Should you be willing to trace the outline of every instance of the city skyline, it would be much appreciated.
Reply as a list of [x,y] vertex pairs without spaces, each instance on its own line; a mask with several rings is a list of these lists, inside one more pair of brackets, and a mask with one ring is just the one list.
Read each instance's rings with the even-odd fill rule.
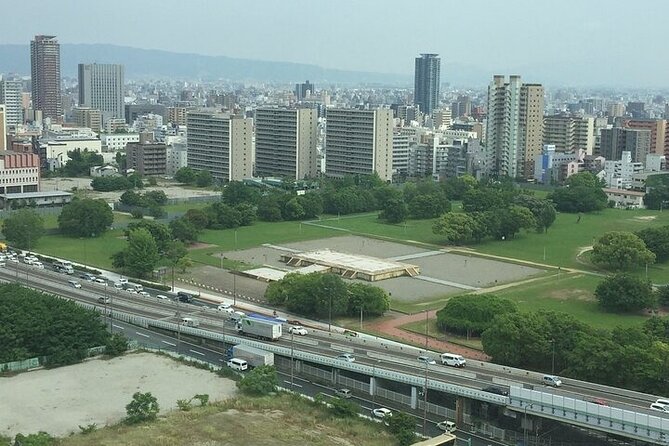
[[[78,0],[41,6],[45,10],[22,29],[0,29],[0,41],[9,44],[23,44],[39,33],[57,35],[61,43],[98,43],[248,59],[313,64],[327,68],[411,75],[415,54],[430,52],[440,53],[443,65],[456,64],[460,71],[485,72],[488,76],[500,73],[518,73],[529,81],[565,85],[608,85],[638,87],[665,87],[669,63],[657,57],[651,42],[663,40],[663,19],[669,12],[669,5],[654,0],[642,0],[636,8],[628,8],[627,3],[599,1],[583,2],[568,0],[555,4],[538,5],[527,0],[513,0],[504,5],[475,5],[461,11],[459,3],[430,1],[421,3],[421,8],[407,8],[392,0],[384,1],[385,12],[379,13],[379,1],[361,3],[345,0],[333,5],[308,3],[304,1],[280,2],[259,1],[249,5],[220,2],[197,1],[186,4],[168,0],[159,11],[150,4],[137,4],[122,0],[113,4],[95,4],[95,15],[123,25],[101,29],[89,18],[91,10]],[[397,30],[421,20],[421,32],[411,39]],[[455,12],[459,20],[448,20],[448,33],[444,34],[444,20],[424,21],[421,17],[452,17]],[[184,22],[183,18],[205,8],[209,14],[199,16],[197,23]],[[134,17],[153,17],[159,24],[146,33],[146,22]],[[239,17],[222,28],[215,25],[222,17]],[[441,82],[448,83],[451,75],[445,69]],[[294,22],[297,26],[284,26]]]

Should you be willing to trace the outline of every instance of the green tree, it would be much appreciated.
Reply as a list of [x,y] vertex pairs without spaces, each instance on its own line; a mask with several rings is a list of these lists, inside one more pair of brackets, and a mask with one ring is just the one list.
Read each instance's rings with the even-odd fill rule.
[[323,202],[321,196],[317,193],[312,192],[299,196],[298,197],[298,201],[304,211],[304,218],[315,218],[323,213]]
[[444,236],[447,243],[465,243],[474,239],[474,227],[476,223],[473,216],[471,214],[463,213],[446,213],[435,222],[432,227],[433,233]]
[[236,206],[240,204],[249,204],[254,205],[259,202],[261,195],[257,188],[247,185],[240,181],[231,181],[224,186],[222,194],[222,200],[230,206]]
[[197,173],[195,184],[199,187],[206,187],[211,186],[213,182],[213,178],[210,171],[206,170],[202,170]]
[[139,228],[131,231],[128,235],[128,244],[121,254],[113,257],[115,267],[121,267],[123,271],[131,271],[136,277],[143,277],[152,272],[159,259],[159,254],[156,242],[149,231],[143,228]]
[[462,200],[463,210],[466,212],[482,212],[505,208],[509,205],[514,194],[509,191],[495,187],[479,187],[479,188],[468,190],[463,196]]
[[597,188],[601,188],[605,186],[604,182],[598,178],[590,172],[581,172],[569,176],[565,182],[566,185],[570,187],[578,187]]
[[267,300],[274,305],[285,305],[289,311],[304,315],[322,318],[329,318],[330,310],[333,317],[346,314],[349,308],[348,301],[349,297],[346,284],[339,275],[313,273],[303,275],[295,274],[288,274],[282,279],[269,285],[265,293]]
[[78,237],[89,237],[98,236],[107,231],[113,222],[113,212],[107,203],[101,199],[74,199],[72,202],[64,206],[58,218],[59,228],[63,234]]
[[191,243],[196,242],[200,231],[185,217],[181,217],[173,220],[169,223],[169,227],[174,238],[184,243]]
[[451,205],[442,192],[437,193],[418,195],[409,202],[409,211],[413,218],[420,219],[436,218],[451,210]]
[[143,197],[149,204],[153,203],[161,206],[167,204],[167,197],[164,191],[160,190],[155,190],[153,191],[148,191],[144,193]]
[[140,220],[142,221],[129,223],[124,233],[127,238],[130,232],[139,228],[147,229],[155,241],[158,251],[161,252],[165,250],[169,243],[174,239],[170,229],[167,225],[151,220]]
[[478,184],[478,181],[472,176],[467,174],[459,177],[452,177],[447,179],[444,184],[448,200],[461,200],[466,192],[475,188]]
[[634,312],[654,305],[654,297],[651,283],[627,274],[616,274],[616,275],[608,277],[599,284],[596,289],[595,294],[601,306],[608,311],[623,312]]
[[333,398],[328,401],[329,409],[336,417],[341,418],[354,418],[358,416],[359,412],[359,408],[356,404],[351,401],[345,399],[337,398]]
[[495,316],[489,327],[482,333],[481,340],[485,352],[492,357],[494,362],[514,367],[539,368],[544,365],[543,357],[546,351],[550,351],[551,346],[547,321],[538,313],[511,312]]
[[406,220],[409,213],[407,204],[403,200],[398,198],[389,200],[379,215],[379,218],[385,220],[389,223],[400,223]]
[[144,393],[136,392],[133,395],[132,401],[126,405],[126,413],[127,415],[126,422],[130,424],[134,424],[148,421],[152,421],[156,419],[159,412],[159,405],[156,397],[155,397],[149,392]]
[[175,173],[174,178],[177,182],[185,184],[191,184],[195,183],[197,177],[197,173],[193,169],[189,167],[182,167]]
[[111,176],[109,177],[95,177],[91,182],[91,186],[93,190],[100,191],[108,191],[127,190],[132,188],[132,184],[128,180],[126,177],[120,176]]
[[656,295],[657,293],[657,301],[660,305],[664,306],[668,306],[669,304],[669,285],[665,285],[657,288]]
[[13,446],[54,446],[58,443],[58,439],[43,431],[37,432],[39,433],[25,435],[20,433],[16,435],[14,441]]
[[237,387],[244,393],[257,396],[266,395],[277,390],[278,380],[276,370],[273,366],[265,365],[261,365],[248,372],[241,380],[237,382]]
[[469,295],[457,296],[450,298],[444,307],[437,312],[437,326],[443,331],[470,336],[477,336],[486,330],[491,327],[493,320],[496,315],[500,315],[517,312],[517,306],[510,300],[489,294],[482,294],[480,295]]
[[161,252],[162,256],[167,259],[170,265],[176,265],[180,260],[186,256],[188,252],[183,242],[176,240],[170,240],[165,247]]
[[617,270],[627,270],[636,267],[655,263],[655,254],[648,250],[642,239],[630,232],[616,231],[606,232],[593,246],[591,258],[593,263]]
[[502,209],[495,212],[497,218],[489,221],[496,223],[490,229],[494,237],[501,239],[512,239],[522,229],[529,229],[537,227],[536,219],[530,210],[522,206],[512,205],[506,209]]
[[26,209],[22,209],[12,213],[3,222],[2,231],[7,241],[16,247],[22,249],[26,248],[31,249],[35,246],[44,233],[44,222],[41,216],[33,210]]
[[305,212],[297,197],[294,197],[285,204],[283,215],[285,220],[298,220],[304,218]]
[[410,415],[403,412],[395,412],[388,420],[388,430],[397,438],[399,446],[408,446],[414,444],[417,438],[415,432],[415,428],[416,422],[413,416]]
[[123,204],[129,206],[133,206],[142,207],[146,206],[146,202],[140,193],[135,192],[131,190],[126,190],[120,197],[119,201]]
[[257,214],[256,210],[254,206],[250,204],[240,204],[234,207],[237,212],[239,216],[239,222],[240,226],[249,226],[253,224],[257,218]]
[[87,150],[81,151],[79,148],[72,151],[68,151],[68,157],[69,159],[62,169],[62,173],[66,176],[74,177],[85,176],[90,176],[90,168],[94,166],[102,166],[104,162],[102,155]]
[[665,185],[655,187],[651,188],[644,196],[643,200],[645,206],[649,209],[655,210],[666,209],[669,207],[669,186]]
[[550,201],[545,199],[540,199],[530,195],[524,194],[520,194],[513,200],[516,204],[527,208],[531,211],[537,223],[536,228],[538,232],[547,232],[548,228],[552,225],[555,220],[557,215],[554,204]]
[[280,221],[283,219],[282,214],[281,207],[276,196],[273,194],[271,194],[261,198],[258,205],[257,213],[260,220],[269,222]]
[[198,230],[202,230],[208,227],[209,223],[209,219],[206,212],[200,209],[188,209],[185,214],[185,218]]
[[128,339],[123,335],[119,333],[115,333],[110,336],[105,344],[105,354],[112,357],[118,356],[124,354],[128,349]]
[[557,189],[548,195],[548,199],[555,203],[556,209],[563,212],[589,212],[601,210],[606,208],[608,201],[607,197],[601,188],[595,188],[583,186],[572,186],[568,187],[562,187]]
[[389,297],[386,291],[379,287],[360,283],[351,283],[347,285],[349,297],[347,314],[352,315],[356,315],[362,310],[364,315],[373,316],[382,316],[389,308]]
[[652,227],[644,229],[635,233],[644,243],[651,252],[655,254],[657,262],[663,262],[669,259],[669,225],[658,227]]

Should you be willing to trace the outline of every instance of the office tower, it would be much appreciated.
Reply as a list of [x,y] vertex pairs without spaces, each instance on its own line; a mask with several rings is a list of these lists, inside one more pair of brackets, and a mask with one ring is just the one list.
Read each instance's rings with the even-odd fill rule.
[[623,121],[623,127],[632,129],[649,130],[651,134],[650,153],[660,155],[669,155],[669,133],[667,127],[667,120],[639,119],[632,119]]
[[78,64],[78,70],[79,92],[79,106],[92,108],[100,110],[104,121],[108,119],[115,118],[125,119],[124,96],[124,69],[123,65],[113,64]]
[[369,174],[376,172],[382,180],[392,181],[393,118],[391,109],[370,109],[368,110],[331,108],[326,111],[326,176],[341,177],[348,175]]
[[644,119],[648,118],[648,114],[645,108],[645,102],[636,102],[632,101],[628,103],[626,109],[633,119]]
[[427,115],[431,115],[432,111],[439,106],[440,73],[440,59],[437,54],[423,54],[415,59],[414,101],[414,103],[420,107],[420,111]]
[[5,105],[0,104],[0,151],[6,150],[7,133],[6,116],[6,109]]
[[621,159],[623,152],[630,152],[632,161],[644,163],[648,154],[650,153],[651,145],[651,131],[644,129],[630,129],[617,127],[610,129],[602,129],[600,138],[600,155],[606,159],[616,161]]
[[62,117],[62,108],[60,66],[60,46],[55,36],[51,36],[37,35],[31,43],[31,67],[32,95],[33,109],[42,111],[43,118],[49,118],[55,121],[61,121]]
[[87,107],[76,107],[73,109],[72,118],[75,124],[80,127],[87,127],[94,131],[100,133],[102,126],[102,121],[101,114],[100,110],[94,109]]
[[0,104],[5,104],[6,122],[6,126],[15,126],[23,123],[22,82],[20,79],[2,79],[0,82]]
[[314,178],[318,176],[320,170],[317,146],[318,138],[318,117],[316,108],[302,108],[296,109],[263,107],[257,109],[255,115],[255,176],[281,176],[295,179]]
[[542,153],[543,139],[543,111],[544,107],[543,88],[541,84],[522,84],[520,76],[514,75],[510,76],[509,81],[505,82],[504,76],[495,75],[488,89],[488,111],[486,131],[486,142],[491,164],[491,171],[495,174],[503,176],[531,178],[533,174],[535,157]]
[[625,107],[623,103],[619,102],[609,103],[607,109],[607,113],[608,117],[612,118],[621,117],[624,115],[625,111]]
[[313,95],[315,91],[314,84],[310,83],[309,80],[306,80],[305,83],[299,83],[295,85],[295,96],[297,101],[302,101],[308,96]]
[[187,140],[187,152],[188,166],[197,170],[209,170],[216,181],[224,182],[231,181],[237,181],[252,177],[253,169],[253,152],[252,145],[253,119],[212,111],[190,111],[187,116],[187,125],[188,129]]

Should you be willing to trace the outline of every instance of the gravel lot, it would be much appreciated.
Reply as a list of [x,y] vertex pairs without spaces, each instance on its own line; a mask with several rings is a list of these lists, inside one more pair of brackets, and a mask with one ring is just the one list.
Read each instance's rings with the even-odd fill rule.
[[[302,251],[307,251],[327,248],[336,251],[388,259],[394,257],[431,252],[435,255],[399,260],[400,262],[419,266],[421,276],[473,287],[487,287],[522,279],[540,272],[539,269],[487,259],[438,251],[392,242],[357,236],[343,236],[324,239],[282,244],[279,247]],[[419,301],[438,296],[464,292],[463,288],[406,277],[399,277],[372,283],[390,292],[393,299],[406,302]],[[282,270],[293,270],[280,260],[280,255],[286,251],[272,247],[261,246],[245,250],[224,252],[222,256],[256,265],[267,265]],[[212,268],[205,269],[192,273],[196,280],[204,280],[217,287],[225,289],[232,289],[230,276]],[[238,293],[261,296],[266,288],[266,283],[246,278],[241,280],[238,276],[236,286]]]
[[79,432],[79,425],[84,426],[95,423],[99,426],[116,423],[126,416],[125,405],[131,401],[133,392],[150,392],[156,396],[162,412],[175,408],[177,399],[188,399],[197,394],[209,394],[211,401],[220,400],[233,396],[237,391],[234,381],[218,377],[213,373],[181,364],[168,358],[148,353],[138,353],[108,360],[93,360],[80,364],[48,370],[41,370],[24,373],[8,378],[0,378],[0,433],[12,437],[19,433],[33,433],[44,431],[56,436],[64,436],[72,432]]

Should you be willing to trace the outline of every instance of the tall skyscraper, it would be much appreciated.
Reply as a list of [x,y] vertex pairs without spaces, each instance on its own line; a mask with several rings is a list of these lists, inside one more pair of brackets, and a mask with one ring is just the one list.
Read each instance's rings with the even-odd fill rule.
[[491,169],[493,173],[503,176],[531,178],[533,174],[535,157],[542,153],[543,139],[543,122],[544,102],[543,87],[539,84],[522,84],[520,76],[510,76],[509,81],[505,82],[504,76],[495,75],[488,89],[488,109],[486,133],[486,142],[489,155],[491,159]]
[[6,128],[6,109],[4,105],[0,104],[0,151],[6,150],[7,133]]
[[2,79],[0,82],[0,104],[5,104],[6,120],[6,124],[9,126],[15,126],[23,123],[22,85],[22,81],[19,79]]
[[308,79],[303,83],[299,83],[295,85],[295,94],[297,101],[301,101],[305,99],[309,95],[313,95],[315,91],[314,84],[310,83]]
[[326,119],[326,175],[334,177],[342,177],[346,175],[369,174],[376,172],[380,178],[386,181],[392,181],[393,123],[393,114],[391,109],[375,109],[367,110],[327,108]]
[[42,116],[57,121],[62,120],[62,109],[60,65],[60,46],[55,36],[37,35],[31,42],[31,70],[32,92],[33,110],[42,110]]
[[317,146],[318,138],[318,114],[316,108],[303,108],[295,109],[263,107],[257,109],[255,115],[255,170],[257,176],[282,176],[295,179],[316,178],[320,172]]
[[198,170],[209,170],[214,179],[221,182],[236,181],[251,177],[253,172],[253,160],[252,139],[253,119],[212,111],[191,111],[187,116],[187,152],[188,166]]
[[88,107],[100,110],[104,121],[113,118],[118,118],[125,119],[124,96],[124,69],[123,65],[113,64],[94,64],[78,64],[78,70],[79,92],[79,106],[84,107]]
[[415,75],[414,104],[419,105],[421,111],[427,115],[431,115],[432,111],[438,107],[439,101],[440,75],[440,59],[437,54],[423,54],[415,59]]

